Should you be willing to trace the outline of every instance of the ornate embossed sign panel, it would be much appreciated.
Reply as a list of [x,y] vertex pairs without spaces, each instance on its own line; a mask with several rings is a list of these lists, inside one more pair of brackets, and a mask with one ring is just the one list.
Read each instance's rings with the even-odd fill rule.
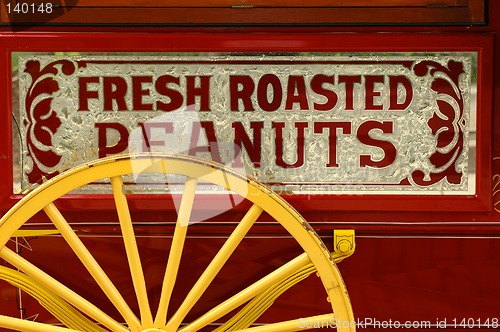
[[[483,45],[472,47],[425,47],[347,51],[330,36],[329,49],[274,49],[219,49],[192,51],[181,48],[152,50],[97,50],[81,48],[65,52],[49,52],[37,50],[11,52],[11,60],[18,73],[12,87],[14,102],[19,104],[16,114],[13,148],[18,157],[14,164],[15,190],[24,191],[65,170],[94,159],[122,153],[161,152],[190,155],[220,162],[250,175],[282,194],[307,195],[335,195],[353,198],[352,194],[368,197],[445,197],[449,200],[466,198],[474,202],[481,193],[482,161],[478,149],[485,150],[484,123],[489,117],[484,101]],[[97,186],[85,192],[91,194],[99,191]]]
[[[272,185],[276,190],[404,194],[475,194],[476,77],[477,53],[385,54],[319,54],[307,55],[297,54],[245,56],[201,54],[197,56],[143,55],[47,55],[17,54],[19,67],[20,133],[25,138],[18,150],[23,151],[22,189],[62,171],[96,158],[124,152],[153,151],[206,155],[212,160],[238,166],[243,163],[248,172],[261,181]],[[241,148],[228,151],[222,151],[226,142]]]

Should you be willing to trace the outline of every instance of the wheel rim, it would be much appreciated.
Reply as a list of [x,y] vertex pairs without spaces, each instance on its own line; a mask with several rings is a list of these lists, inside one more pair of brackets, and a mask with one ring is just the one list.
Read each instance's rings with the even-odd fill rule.
[[[337,331],[354,331],[354,320],[346,288],[339,272],[324,244],[307,222],[285,201],[261,184],[223,166],[189,157],[154,154],[112,157],[85,164],[59,175],[33,191],[11,209],[0,221],[0,257],[59,296],[85,314],[111,331],[128,331],[125,327],[79,295],[11,251],[6,245],[12,235],[28,220],[43,209],[123,318],[131,331],[196,331],[253,298],[260,291],[273,284],[283,275],[311,262],[315,267],[331,303],[333,313],[316,317],[302,318],[301,323],[318,320],[339,322]],[[178,174],[186,177],[185,189],[183,193],[164,277],[158,310],[156,314],[152,313],[149,305],[143,272],[126,197],[123,193],[123,175],[138,173]],[[101,179],[110,179],[124,243],[140,314],[136,316],[108,277],[54,204],[55,200],[73,190]],[[195,284],[175,313],[170,317],[166,317],[181,258],[198,181],[205,181],[223,187],[244,197],[253,204],[215,257]],[[257,219],[263,211],[277,221],[299,244],[305,253],[289,263],[219,305],[197,319],[182,326],[183,320],[202,295]],[[299,320],[277,323],[249,329],[263,331],[288,331],[301,329]],[[7,317],[0,317],[0,324],[10,328],[17,328],[18,320]],[[30,328],[42,331],[50,327],[34,325]]]

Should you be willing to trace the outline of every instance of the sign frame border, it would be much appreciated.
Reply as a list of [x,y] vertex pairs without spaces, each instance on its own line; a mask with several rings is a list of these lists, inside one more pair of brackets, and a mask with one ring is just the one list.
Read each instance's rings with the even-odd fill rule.
[[[329,195],[313,194],[283,195],[300,211],[343,211],[460,212],[492,212],[492,149],[493,133],[492,129],[493,67],[493,33],[299,33],[295,34],[275,33],[0,33],[0,86],[1,90],[0,107],[5,110],[12,110],[12,82],[11,53],[16,52],[204,52],[409,52],[478,52],[477,79],[477,123],[476,152],[476,194],[468,196],[446,195],[370,195],[354,194]],[[7,143],[0,146],[0,169],[4,177],[0,183],[0,210],[6,210],[24,195],[12,194],[13,175],[12,170],[12,120],[10,112],[2,112],[0,117],[7,126],[0,134]],[[112,209],[110,205],[96,202],[96,195],[67,195],[62,201],[63,210],[95,209],[95,211]],[[78,199],[85,201],[79,209]],[[103,196],[104,201],[110,200]]]

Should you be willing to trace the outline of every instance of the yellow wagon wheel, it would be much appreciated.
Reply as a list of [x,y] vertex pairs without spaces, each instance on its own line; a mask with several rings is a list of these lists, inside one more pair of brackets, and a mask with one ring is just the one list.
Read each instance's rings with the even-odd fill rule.
[[[122,156],[103,159],[77,167],[56,177],[37,188],[18,203],[0,220],[0,257],[23,273],[29,279],[61,301],[69,304],[82,314],[81,319],[89,317],[96,330],[125,331],[198,331],[263,293],[263,291],[284,280],[283,276],[289,276],[308,266],[313,266],[320,278],[332,307],[331,313],[321,313],[317,316],[245,328],[241,331],[294,331],[316,326],[312,322],[338,322],[337,331],[354,331],[354,320],[348,295],[339,271],[325,245],[304,219],[287,203],[277,195],[262,185],[224,166],[188,157],[179,156],[146,154],[148,155]],[[178,174],[186,178],[165,273],[157,312],[153,313],[150,308],[143,270],[123,184],[124,175],[138,173]],[[55,205],[54,201],[73,190],[102,179],[110,179],[114,199],[139,310],[138,318],[105,272]],[[175,285],[197,186],[200,181],[211,183],[242,196],[253,204],[191,289],[173,315],[167,317],[170,299]],[[273,217],[300,244],[304,253],[278,269],[234,295],[192,321],[184,322],[187,315],[214,279],[263,211]],[[29,219],[42,210],[44,211],[120,314],[124,323],[119,322],[84,298],[8,248],[7,242]],[[88,329],[80,327],[65,328],[0,315],[0,327],[16,330],[41,331],[67,331]]]

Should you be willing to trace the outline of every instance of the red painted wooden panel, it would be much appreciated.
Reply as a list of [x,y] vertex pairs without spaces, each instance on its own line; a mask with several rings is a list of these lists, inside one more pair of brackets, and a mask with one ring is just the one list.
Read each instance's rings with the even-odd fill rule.
[[[399,24],[403,25],[418,24],[485,24],[485,0],[440,0],[348,1],[327,1],[321,0],[304,2],[300,1],[270,1],[266,0],[244,1],[213,0],[204,2],[202,7],[197,1],[179,1],[160,2],[151,0],[133,1],[63,0],[55,2],[38,0],[34,2],[42,4],[53,3],[51,13],[42,13],[29,7],[27,13],[14,12],[15,0],[3,0],[1,6],[0,23],[20,25],[111,25],[126,25],[130,24],[167,26],[220,24],[221,25],[290,24],[294,25],[315,24],[339,25],[344,24]],[[35,3],[31,1],[24,4]]]

